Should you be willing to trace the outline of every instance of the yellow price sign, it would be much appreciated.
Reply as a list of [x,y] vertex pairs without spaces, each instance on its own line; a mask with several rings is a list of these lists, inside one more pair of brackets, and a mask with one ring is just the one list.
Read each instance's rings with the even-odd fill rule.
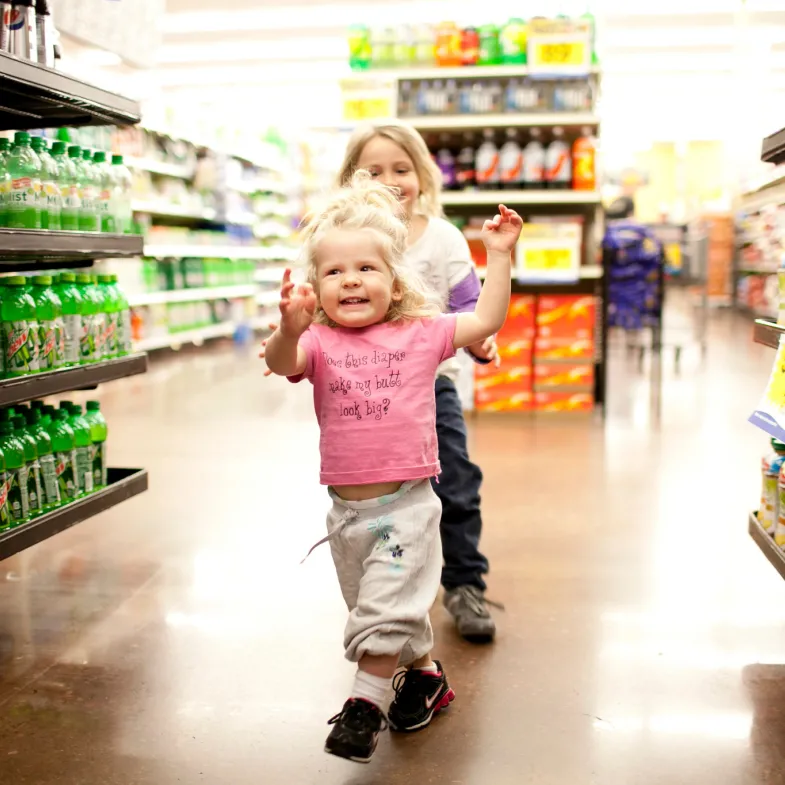
[[549,43],[542,42],[535,46],[535,60],[538,66],[582,66],[586,61],[586,44],[580,40],[575,42]]
[[565,249],[526,249],[524,253],[523,264],[524,269],[528,271],[546,272],[547,271],[567,271],[573,268],[575,257],[575,250],[563,248]]

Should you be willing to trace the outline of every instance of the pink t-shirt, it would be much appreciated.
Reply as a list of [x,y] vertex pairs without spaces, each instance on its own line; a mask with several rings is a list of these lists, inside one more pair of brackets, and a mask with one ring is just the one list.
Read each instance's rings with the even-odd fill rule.
[[440,471],[435,423],[434,378],[438,365],[456,353],[452,346],[457,316],[450,314],[431,318],[373,325],[363,329],[341,328],[313,325],[301,336],[299,344],[307,354],[307,364],[303,375],[288,377],[293,383],[307,377],[314,385],[314,407],[320,427],[321,483],[327,485],[348,485],[411,480],[434,476]]

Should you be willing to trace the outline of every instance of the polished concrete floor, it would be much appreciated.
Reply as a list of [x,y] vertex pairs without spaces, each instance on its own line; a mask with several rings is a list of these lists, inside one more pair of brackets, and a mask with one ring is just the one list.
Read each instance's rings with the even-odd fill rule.
[[411,782],[451,785],[665,785],[785,783],[785,586],[746,535],[746,515],[759,496],[759,461],[766,439],[745,422],[765,383],[774,352],[753,344],[749,322],[725,315],[713,319],[707,363],[687,349],[678,377],[666,352],[659,404],[648,365],[642,374],[620,345],[613,348],[610,408],[605,424],[591,418],[539,420],[476,419],[471,422],[472,455],[485,470],[483,546],[492,564],[489,596],[505,604],[496,644],[480,648],[458,640],[440,604],[433,610],[437,645],[459,697],[422,735],[383,739],[372,765],[363,768],[323,754],[326,720],[341,707],[353,675],[340,647],[345,614],[327,547],[300,566],[301,557],[322,532],[325,495],[317,483],[317,435],[306,387],[263,378],[254,353],[225,345],[155,360],[148,375],[107,385],[100,392],[110,429],[112,465],[149,467],[150,492],[0,564],[0,782],[15,785],[162,785],[210,783],[233,785],[396,785]]

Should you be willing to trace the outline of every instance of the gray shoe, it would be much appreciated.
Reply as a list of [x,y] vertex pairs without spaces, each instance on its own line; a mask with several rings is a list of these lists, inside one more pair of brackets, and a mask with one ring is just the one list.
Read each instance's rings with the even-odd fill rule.
[[481,643],[488,643],[494,640],[496,630],[496,625],[486,606],[491,605],[501,608],[502,606],[486,599],[483,591],[473,586],[466,585],[450,590],[446,590],[444,596],[444,605],[455,620],[459,634],[470,642]]

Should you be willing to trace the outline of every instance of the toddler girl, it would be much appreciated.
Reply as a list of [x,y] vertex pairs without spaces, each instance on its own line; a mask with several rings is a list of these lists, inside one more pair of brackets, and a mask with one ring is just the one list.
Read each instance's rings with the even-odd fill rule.
[[[271,371],[297,382],[306,377],[313,385],[315,409],[320,428],[321,478],[333,501],[327,524],[329,542],[343,595],[350,612],[344,638],[347,659],[359,663],[353,689],[342,710],[333,720],[325,751],[359,762],[369,762],[381,730],[413,731],[426,727],[436,713],[455,698],[440,663],[431,659],[433,636],[428,614],[438,591],[442,562],[439,532],[441,505],[428,480],[439,473],[433,381],[438,365],[461,348],[483,341],[501,328],[509,305],[511,252],[522,229],[520,216],[500,204],[497,217],[484,223],[483,237],[488,253],[488,276],[474,312],[442,315],[403,259],[408,239],[401,193],[374,182],[366,171],[360,171],[305,228],[308,283],[296,287],[286,270],[281,291],[281,322],[266,345],[266,361]],[[387,709],[387,696],[398,665],[409,668],[396,678],[394,701]]]

